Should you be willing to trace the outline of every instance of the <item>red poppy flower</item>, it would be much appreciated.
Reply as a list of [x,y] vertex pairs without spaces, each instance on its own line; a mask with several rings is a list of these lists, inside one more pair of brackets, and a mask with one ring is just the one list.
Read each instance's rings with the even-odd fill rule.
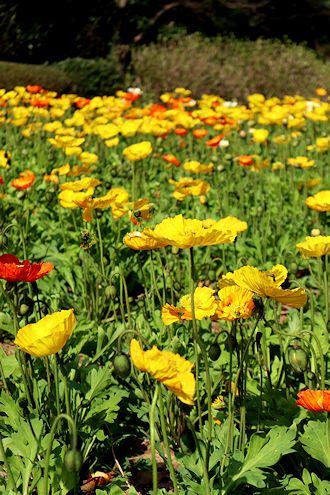
[[330,412],[330,390],[312,390],[306,389],[308,390],[303,390],[298,393],[298,399],[295,404],[304,407],[304,408],[314,412],[321,412],[323,411]]
[[3,185],[5,183],[3,177],[0,176],[0,185]]
[[3,279],[9,282],[33,282],[41,278],[46,275],[53,270],[54,266],[48,262],[34,263],[32,264],[27,260],[20,262],[16,256],[9,254],[5,254],[0,257],[0,279]]
[[219,146],[220,143],[223,138],[223,136],[225,135],[221,134],[214,137],[206,142],[207,146],[215,148]]
[[36,176],[30,170],[26,170],[20,173],[20,177],[15,179],[11,182],[12,187],[13,187],[18,190],[24,190],[30,188],[33,184],[36,178]]
[[174,133],[179,136],[185,136],[188,132],[187,128],[179,127],[174,129]]
[[166,154],[162,156],[162,158],[163,160],[176,166],[177,167],[179,167],[181,163],[180,162],[173,154]]

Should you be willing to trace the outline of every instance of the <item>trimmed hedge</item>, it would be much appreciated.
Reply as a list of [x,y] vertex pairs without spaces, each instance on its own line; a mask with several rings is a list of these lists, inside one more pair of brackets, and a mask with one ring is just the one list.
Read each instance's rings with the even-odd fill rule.
[[48,90],[56,91],[59,93],[66,93],[75,92],[77,88],[72,79],[61,70],[45,65],[24,64],[9,62],[0,62],[0,87],[9,90],[13,89],[16,86],[39,85]]
[[191,89],[194,96],[198,97],[204,93],[214,93],[230,99],[235,98],[243,102],[248,94],[259,92],[268,97],[275,96],[281,97],[287,94],[299,94],[306,97],[314,95],[316,86],[330,88],[330,62],[320,61],[315,52],[301,45],[286,41],[259,39],[255,41],[241,40],[230,37],[205,38],[198,34],[192,34],[166,41],[135,48],[132,53],[131,74],[127,77],[126,85],[140,86],[146,93],[157,96],[176,87],[185,87]]
[[123,89],[123,78],[120,64],[114,55],[111,55],[107,58],[86,59],[82,58],[70,58],[52,65],[62,71],[75,82],[78,92],[81,96],[90,97],[100,95],[112,95],[118,89]]

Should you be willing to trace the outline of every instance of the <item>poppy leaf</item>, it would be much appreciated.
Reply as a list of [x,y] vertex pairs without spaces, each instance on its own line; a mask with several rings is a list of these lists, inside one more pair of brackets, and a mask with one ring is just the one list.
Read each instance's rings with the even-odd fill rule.
[[328,468],[330,468],[330,436],[329,419],[325,422],[319,421],[311,421],[305,426],[303,434],[300,439],[302,446],[306,452],[314,458],[321,462]]

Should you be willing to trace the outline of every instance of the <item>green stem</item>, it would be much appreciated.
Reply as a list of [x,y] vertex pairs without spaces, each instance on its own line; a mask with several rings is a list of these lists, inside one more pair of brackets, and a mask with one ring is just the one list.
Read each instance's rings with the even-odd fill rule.
[[[21,375],[23,380],[23,385],[25,390],[25,394],[29,405],[32,411],[33,410],[33,406],[30,388],[28,380],[28,376],[26,372],[26,367],[23,366],[24,359],[22,355],[21,351],[18,351],[16,356],[18,361],[19,366]],[[6,300],[7,303],[11,310],[14,322],[15,334],[16,335],[19,329],[19,324],[17,316],[16,308],[14,304],[9,296],[7,292],[4,288],[2,283],[0,283],[0,289],[2,294]]]
[[100,255],[100,263],[102,276],[105,277],[105,270],[103,256],[103,244],[101,231],[100,226],[100,222],[98,217],[96,214],[96,223],[98,236]]
[[131,319],[130,306],[129,301],[128,290],[125,277],[122,269],[120,269],[120,274],[122,286],[124,291],[125,299],[127,314],[128,326],[131,328],[133,328]]
[[152,284],[154,288],[154,290],[157,295],[159,302],[161,306],[165,304],[165,302],[161,296],[159,291],[158,288],[156,279],[154,263],[153,252],[154,251],[150,250],[150,258],[151,274]]
[[48,446],[45,459],[45,467],[44,476],[41,493],[40,495],[49,495],[48,489],[49,465],[52,448],[53,443],[58,424],[60,420],[65,419],[71,427],[71,446],[72,450],[76,450],[77,446],[77,440],[78,438],[76,425],[72,418],[68,415],[63,413],[56,417],[51,428]]
[[[206,451],[206,457],[205,461],[207,466],[209,461],[209,452],[210,446],[212,439],[212,412],[211,407],[212,401],[211,380],[208,359],[204,344],[198,332],[197,324],[195,316],[195,301],[194,303],[195,279],[194,275],[195,273],[193,251],[192,246],[189,251],[190,278],[191,292],[191,305],[192,313],[193,335],[194,340],[198,345],[201,352],[204,363],[205,369],[205,382],[207,397],[207,403],[208,423],[207,425],[208,439]],[[200,403],[199,406],[199,415],[201,411]],[[196,364],[198,361],[198,354],[196,357]],[[197,383],[198,385],[198,375],[197,377]],[[199,387],[197,385],[196,390]]]
[[158,398],[159,388],[156,386],[149,414],[150,432],[150,444],[152,463],[152,476],[153,486],[152,495],[157,495],[158,487],[158,480],[157,463],[156,456],[155,439],[156,435],[155,416],[155,412]]
[[56,403],[56,407],[57,413],[59,416],[60,412],[60,404],[59,385],[58,366],[57,360],[57,356],[56,353],[53,357],[54,365],[54,373],[55,385]]
[[329,319],[329,295],[328,278],[327,274],[328,266],[328,254],[321,258],[323,258],[323,264],[324,268],[323,277],[324,290],[325,306],[325,318],[326,326],[328,329]]
[[[164,413],[164,405],[162,397],[161,390],[159,390],[159,410],[161,426],[165,449],[168,467],[170,472],[170,476],[173,484],[174,493],[177,495],[179,494],[175,472],[172,461],[167,432]],[[157,384],[157,387],[160,388],[160,384]]]

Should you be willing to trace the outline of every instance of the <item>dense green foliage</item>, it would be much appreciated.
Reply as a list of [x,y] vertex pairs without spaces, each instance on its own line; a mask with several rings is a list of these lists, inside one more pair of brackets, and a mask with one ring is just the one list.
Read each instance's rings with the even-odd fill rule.
[[239,40],[233,37],[218,37],[211,39],[195,34],[187,36],[175,36],[157,43],[143,46],[134,49],[131,54],[131,61],[126,70],[120,62],[121,55],[120,46],[105,58],[88,59],[79,57],[66,59],[50,66],[7,63],[0,64],[0,86],[8,89],[18,85],[39,84],[48,89],[70,92],[75,92],[87,97],[102,94],[112,94],[119,88],[131,86],[140,86],[148,95],[158,95],[179,86],[189,87],[197,97],[205,92],[218,93],[227,98],[235,98],[243,101],[249,93],[260,92],[268,96],[290,94],[310,95],[317,86],[330,87],[330,62],[321,61],[313,51],[304,46],[289,42],[259,39],[255,41]]
[[22,64],[11,62],[0,62],[0,87],[10,90],[16,86],[25,86],[29,84],[38,84],[50,90],[58,91],[60,93],[72,91],[76,89],[72,79],[63,71],[56,68],[45,65],[27,64]]
[[15,0],[0,0],[0,58],[13,61],[37,63],[52,62],[74,57],[94,58],[107,56],[112,45],[121,44],[132,45],[156,41],[160,33],[169,33],[183,28],[189,33],[199,31],[208,36],[232,33],[239,37],[248,37],[255,40],[259,36],[282,38],[286,36],[295,41],[307,41],[309,46],[319,49],[327,46],[329,29],[329,0],[272,1],[268,0],[182,0],[173,2],[169,0],[95,0],[83,6],[79,0],[58,0],[52,8],[46,9],[43,1],[35,0],[32,4]]

